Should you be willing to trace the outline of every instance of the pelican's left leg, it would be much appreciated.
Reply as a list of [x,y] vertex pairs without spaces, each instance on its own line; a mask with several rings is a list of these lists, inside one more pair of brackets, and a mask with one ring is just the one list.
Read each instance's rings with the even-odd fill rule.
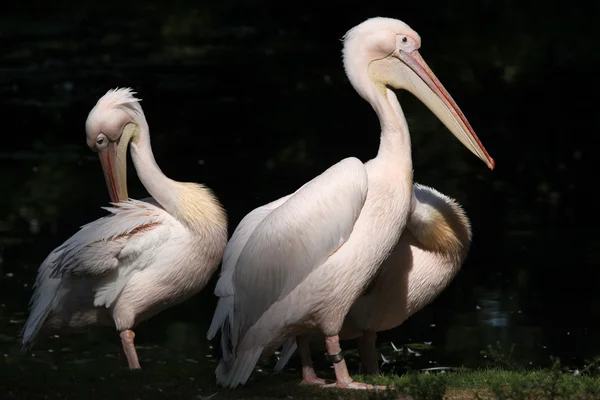
[[310,350],[310,334],[305,334],[307,335],[298,336],[297,341],[298,349],[301,361],[302,369],[302,384],[315,385],[323,385],[327,382],[320,378],[318,378],[314,370]]
[[358,339],[357,344],[360,360],[365,373],[368,374],[380,375],[380,372],[378,360],[378,353],[376,347],[377,332],[370,330],[366,330]]
[[121,332],[120,335],[122,343],[122,346],[128,362],[129,369],[141,369],[138,358],[136,350],[134,344],[135,333],[131,330],[128,329]]

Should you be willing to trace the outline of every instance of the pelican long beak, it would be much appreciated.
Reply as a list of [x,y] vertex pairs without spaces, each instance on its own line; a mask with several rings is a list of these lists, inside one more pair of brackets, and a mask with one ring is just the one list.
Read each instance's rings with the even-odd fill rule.
[[417,50],[408,53],[400,50],[396,53],[396,57],[406,65],[414,74],[407,71],[403,74],[406,82],[405,89],[410,91],[425,104],[466,147],[479,158],[486,163],[490,169],[494,169],[495,163],[486,150],[466,118],[458,106],[444,87],[422,58]]
[[126,161],[128,140],[121,139],[118,143],[113,142],[109,143],[107,147],[99,153],[100,160],[111,200],[113,203],[128,200],[127,181],[126,180],[127,176],[126,171],[127,165]]

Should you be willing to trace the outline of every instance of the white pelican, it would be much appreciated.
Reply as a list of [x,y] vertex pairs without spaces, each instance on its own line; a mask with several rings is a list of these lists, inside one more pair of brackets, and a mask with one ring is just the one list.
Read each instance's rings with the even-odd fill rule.
[[[395,249],[383,263],[377,277],[369,285],[351,308],[345,319],[342,329],[339,335],[342,340],[358,339],[358,349],[364,372],[370,374],[380,374],[376,346],[377,332],[391,329],[402,324],[405,320],[435,299],[449,284],[460,269],[467,255],[471,241],[471,229],[468,217],[458,202],[432,188],[414,183],[414,209]],[[302,357],[310,354],[309,341],[299,341],[298,349]],[[313,370],[308,365],[306,374],[316,376]],[[310,339],[311,344],[319,340],[319,334]],[[283,359],[290,356],[284,353]],[[279,362],[278,369],[283,367]]]
[[432,188],[415,183],[414,190],[415,198],[414,209],[395,249],[383,263],[377,277],[369,286],[352,307],[346,317],[340,336],[344,340],[358,338],[358,350],[365,373],[379,374],[379,369],[376,342],[377,332],[391,329],[401,324],[409,317],[431,302],[444,290],[459,271],[467,255],[471,241],[471,231],[470,222],[465,212],[457,202]]
[[[113,207],[106,208],[111,214],[86,225],[49,255],[40,266],[30,304],[31,310],[22,332],[23,352],[28,350],[42,331],[69,331],[80,330],[93,326],[114,326],[120,333],[123,349],[131,369],[140,368],[135,348],[133,327],[161,311],[192,296],[204,287],[220,263],[227,240],[227,218],[224,210],[210,190],[201,184],[178,182],[166,177],[157,165],[152,152],[148,125],[138,99],[129,88],[108,91],[97,103],[90,113],[86,122],[87,145],[94,151],[98,152],[106,180]],[[128,199],[126,181],[126,158],[129,143],[134,166],[141,181],[152,197],[142,200]]]
[[[345,317],[350,308],[376,275],[381,265],[397,244],[412,211],[413,191],[410,137],[405,117],[393,89],[406,89],[422,100],[456,137],[491,168],[495,165],[461,111],[418,53],[421,42],[419,35],[403,22],[386,18],[372,18],[351,29],[344,37],[343,61],[348,78],[357,92],[372,105],[381,122],[381,140],[377,156],[364,164],[356,158],[347,158],[336,164],[290,195],[252,211],[240,222],[225,251],[222,270],[215,292],[220,298],[208,334],[209,340],[221,328],[223,357],[216,371],[217,380],[221,385],[233,387],[246,382],[261,355],[267,355],[284,346],[279,365],[283,366],[295,348],[297,335],[299,342],[306,341],[311,330],[324,333],[327,352],[334,366],[337,388],[371,388],[371,385],[354,382],[348,373],[339,344],[339,334]],[[301,352],[304,382],[318,384],[325,383],[313,375],[309,355]]]

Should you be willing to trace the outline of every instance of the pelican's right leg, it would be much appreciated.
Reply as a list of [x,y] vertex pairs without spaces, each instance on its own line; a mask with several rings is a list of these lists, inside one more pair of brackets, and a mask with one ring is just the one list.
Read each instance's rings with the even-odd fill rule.
[[138,358],[136,350],[134,344],[135,333],[131,330],[128,329],[121,332],[120,335],[122,343],[122,346],[128,362],[129,369],[141,369]]
[[358,338],[357,344],[360,360],[365,373],[368,374],[380,375],[378,357],[378,353],[376,347],[376,343],[377,333],[374,331],[368,330],[363,332],[363,335]]
[[320,378],[318,378],[314,370],[310,350],[310,334],[305,334],[307,335],[298,336],[297,341],[298,349],[301,361],[302,369],[302,384],[315,385],[323,385],[327,382]]
[[[355,382],[350,376],[344,359],[341,353],[341,348],[339,344],[339,335],[329,336],[325,337],[327,351],[329,359],[333,362],[336,377],[336,381],[333,385],[339,388],[360,389],[379,389],[386,390],[385,386],[372,385],[364,383]],[[332,385],[324,385],[328,387]]]

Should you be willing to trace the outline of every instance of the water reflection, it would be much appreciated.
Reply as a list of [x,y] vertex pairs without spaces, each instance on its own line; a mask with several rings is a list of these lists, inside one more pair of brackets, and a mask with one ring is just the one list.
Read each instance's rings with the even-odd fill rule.
[[501,309],[500,295],[500,291],[491,291],[485,294],[487,296],[481,299],[476,307],[478,319],[478,323],[482,325],[488,325],[494,327],[508,327],[509,321],[508,312]]

